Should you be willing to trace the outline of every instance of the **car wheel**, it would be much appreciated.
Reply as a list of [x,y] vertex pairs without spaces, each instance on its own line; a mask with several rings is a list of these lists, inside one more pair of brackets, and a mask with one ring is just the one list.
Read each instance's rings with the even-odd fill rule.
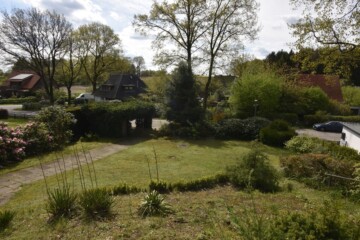
[[325,128],[321,127],[323,128],[319,128],[321,129],[319,130],[324,132],[325,130]]

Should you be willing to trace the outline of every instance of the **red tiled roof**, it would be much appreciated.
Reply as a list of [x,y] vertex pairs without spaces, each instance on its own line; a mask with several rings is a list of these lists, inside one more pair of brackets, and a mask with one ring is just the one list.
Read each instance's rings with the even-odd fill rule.
[[38,76],[34,71],[26,70],[22,70],[24,71],[15,71],[10,74],[5,84],[5,85],[9,86],[11,81],[19,81],[17,80],[11,80],[11,78],[13,78],[21,74],[30,74],[32,75],[27,78],[25,78],[21,85],[22,90],[30,90],[35,87],[35,85],[39,82],[40,78],[39,74]]
[[299,84],[304,86],[311,87],[318,87],[320,88],[327,94],[329,98],[342,102],[343,100],[339,77],[334,75],[330,75],[310,74],[299,74],[298,79]]

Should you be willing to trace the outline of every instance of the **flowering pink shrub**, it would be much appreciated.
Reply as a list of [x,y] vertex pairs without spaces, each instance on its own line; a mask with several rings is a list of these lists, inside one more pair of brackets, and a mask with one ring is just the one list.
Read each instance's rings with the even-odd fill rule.
[[10,128],[4,123],[0,123],[0,163],[1,163],[5,161],[20,161],[25,157],[25,153],[26,141],[23,140],[23,132],[21,128],[20,127],[14,128]]
[[51,150],[55,149],[55,145],[53,136],[50,134],[45,124],[44,123],[34,122],[30,122],[23,127],[23,139],[27,142],[26,151],[25,149],[26,153],[27,156],[31,156],[51,151]]

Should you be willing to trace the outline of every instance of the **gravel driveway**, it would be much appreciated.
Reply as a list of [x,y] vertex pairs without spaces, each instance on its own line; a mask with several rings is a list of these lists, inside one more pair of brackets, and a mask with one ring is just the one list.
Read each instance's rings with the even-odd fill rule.
[[330,141],[334,141],[336,142],[340,141],[341,137],[341,133],[337,133],[325,132],[318,131],[311,129],[299,129],[295,131],[300,135],[304,135],[312,137],[316,137],[322,139]]

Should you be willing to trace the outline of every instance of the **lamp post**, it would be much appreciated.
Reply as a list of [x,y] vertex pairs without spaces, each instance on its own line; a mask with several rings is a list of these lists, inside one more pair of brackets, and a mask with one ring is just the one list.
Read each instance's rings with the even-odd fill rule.
[[254,117],[256,117],[257,113],[257,107],[259,106],[258,101],[256,98],[254,101],[254,106],[253,104],[254,108]]

